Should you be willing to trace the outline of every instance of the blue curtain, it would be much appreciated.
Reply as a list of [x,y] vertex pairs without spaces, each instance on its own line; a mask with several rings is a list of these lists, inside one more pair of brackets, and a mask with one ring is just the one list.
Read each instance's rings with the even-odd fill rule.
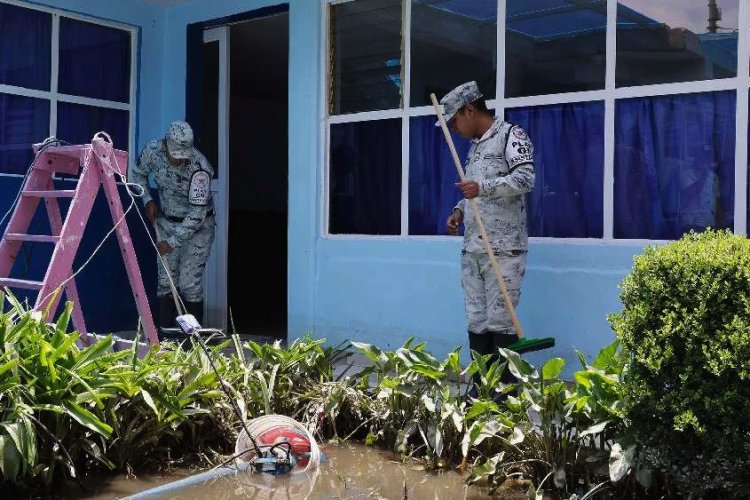
[[115,149],[128,150],[129,113],[127,111],[110,109],[60,102],[58,106],[58,126],[57,137],[72,144],[80,144],[89,143],[96,132],[103,131],[109,134],[113,141]]
[[401,180],[401,119],[386,119],[382,120],[330,125],[330,232],[340,234],[370,234],[391,235],[400,234]]
[[604,106],[602,102],[587,102],[547,106],[510,109],[506,111],[506,120],[519,125],[527,131],[534,145],[534,159],[536,179],[534,191],[527,197],[528,205],[529,235],[539,237],[559,237],[600,238],[603,234],[603,175],[604,153]]
[[700,230],[707,228],[733,228],[735,128],[736,95],[731,91],[620,100],[616,106],[616,124],[614,206],[614,237],[619,238],[675,239],[691,229]]
[[60,25],[59,92],[67,94],[123,102],[128,102],[130,93],[130,50],[131,46],[130,33],[126,31],[62,17]]
[[0,94],[0,172],[14,174],[24,174],[29,166],[33,156],[32,144],[42,142],[49,134],[49,102],[45,100],[14,95]]
[[50,90],[51,64],[50,60],[51,46],[51,15],[47,13],[11,5],[0,3],[0,83],[15,86],[44,90]]
[[[445,223],[453,208],[462,197],[461,193],[454,184],[459,180],[455,166],[441,128],[434,126],[435,116],[421,116],[410,118],[409,200],[409,235],[442,235],[447,234]],[[452,134],[460,158],[463,164],[470,146],[470,142]]]

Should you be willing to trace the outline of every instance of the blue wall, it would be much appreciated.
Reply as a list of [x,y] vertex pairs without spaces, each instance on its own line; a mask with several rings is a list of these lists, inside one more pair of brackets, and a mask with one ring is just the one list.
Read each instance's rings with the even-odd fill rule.
[[[318,258],[316,273],[316,333],[334,342],[351,337],[387,348],[396,348],[411,335],[427,342],[433,352],[441,355],[460,345],[468,348],[459,270],[460,239],[454,240],[359,240],[321,239],[315,247]],[[545,243],[532,244],[519,309],[519,316],[528,337],[555,337],[557,341],[555,348],[527,356],[534,363],[553,356],[566,358],[571,369],[576,367],[575,348],[591,356],[614,339],[605,315],[619,310],[618,284],[630,269],[633,255],[642,251],[642,246],[627,244],[611,244]]]
[[[311,332],[333,344],[351,338],[393,349],[411,335],[427,342],[434,353],[441,356],[458,345],[467,345],[459,269],[460,240],[447,238],[425,239],[321,238],[321,150],[322,104],[320,100],[322,35],[321,30],[322,4],[317,0],[290,0],[289,139],[289,338]],[[534,362],[555,355],[575,361],[574,347],[590,355],[614,339],[605,316],[619,309],[617,285],[630,268],[633,255],[643,250],[640,244],[592,242],[588,244],[544,242],[532,245],[519,313],[529,336],[555,336],[558,344],[554,349],[528,356]],[[137,2],[93,2],[82,0],[51,0],[46,3],[141,26],[141,50],[139,144],[161,132],[171,120],[185,116],[186,25],[216,19],[278,4],[272,0],[226,0],[194,1],[161,9]],[[262,244],[261,234],[255,244]]]

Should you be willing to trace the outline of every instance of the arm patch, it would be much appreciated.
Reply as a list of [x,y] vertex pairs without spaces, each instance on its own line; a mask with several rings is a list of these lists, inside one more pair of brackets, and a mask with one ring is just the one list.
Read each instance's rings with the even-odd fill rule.
[[210,199],[210,185],[211,179],[209,173],[203,170],[198,170],[192,174],[189,190],[189,203],[192,205],[203,206],[207,205]]

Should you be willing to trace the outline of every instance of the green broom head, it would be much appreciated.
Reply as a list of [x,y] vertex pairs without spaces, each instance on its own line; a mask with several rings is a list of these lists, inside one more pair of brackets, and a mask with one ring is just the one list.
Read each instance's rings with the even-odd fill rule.
[[546,338],[524,338],[520,339],[516,342],[508,347],[506,348],[520,354],[528,352],[533,352],[553,347],[555,344],[555,339],[551,337]]

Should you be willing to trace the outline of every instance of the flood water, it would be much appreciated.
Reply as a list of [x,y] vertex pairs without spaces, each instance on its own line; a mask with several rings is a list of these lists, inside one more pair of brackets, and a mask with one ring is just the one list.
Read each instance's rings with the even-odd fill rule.
[[[394,454],[361,445],[347,444],[323,447],[326,457],[316,477],[311,474],[299,473],[276,477],[268,475],[234,471],[228,475],[203,484],[149,498],[190,500],[205,499],[213,500],[243,498],[258,499],[405,499],[452,500],[488,498],[487,489],[464,485],[464,475],[454,471],[445,471],[441,473],[428,472],[415,461],[399,462]],[[136,478],[114,477],[102,482],[96,486],[97,491],[87,495],[77,494],[66,498],[109,499],[122,498],[184,478],[189,472],[177,471],[173,476],[140,476]],[[523,498],[526,496],[507,492],[501,498]]]

